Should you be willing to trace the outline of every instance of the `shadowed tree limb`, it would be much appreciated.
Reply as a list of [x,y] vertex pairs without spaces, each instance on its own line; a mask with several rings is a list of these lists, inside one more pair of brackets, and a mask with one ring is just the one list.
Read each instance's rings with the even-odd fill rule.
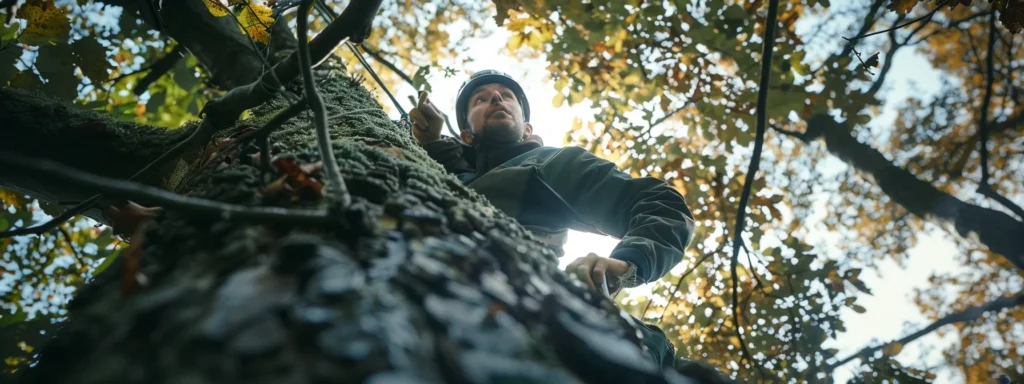
[[0,151],[0,166],[13,172],[30,173],[35,177],[55,178],[114,197],[159,206],[184,213],[218,218],[225,220],[254,223],[302,225],[326,225],[330,223],[328,215],[324,211],[289,209],[274,207],[253,207],[229,204],[215,201],[178,195],[159,188],[128,181],[113,179],[77,170],[49,160],[21,156],[10,152]]
[[763,49],[761,59],[761,69],[756,110],[756,135],[751,162],[746,173],[743,188],[741,194],[732,244],[731,269],[733,319],[740,345],[740,350],[757,370],[763,379],[765,375],[760,365],[753,358],[745,342],[740,321],[740,313],[738,295],[738,282],[737,267],[745,221],[747,204],[751,194],[755,176],[758,171],[767,123],[767,97],[770,84],[771,64],[775,41],[775,32],[777,25],[778,0],[770,0],[768,7],[768,12],[765,22],[765,30],[763,40]]
[[874,347],[865,347],[856,353],[827,366],[825,371],[830,373],[835,369],[855,359],[862,358],[868,358],[877,352],[886,348],[892,345],[898,345],[902,346],[930,333],[937,329],[950,324],[972,321],[977,319],[987,312],[1000,310],[1013,307],[1024,304],[1024,291],[1013,296],[1004,296],[989,302],[980,306],[971,307],[959,312],[952,313],[934,322],[926,327],[900,339]]
[[859,173],[861,177],[877,186],[891,198],[893,202],[900,205],[914,215],[924,220],[935,224],[966,239],[973,239],[988,247],[991,251],[1002,255],[1019,268],[1024,269],[1024,238],[1018,235],[1024,232],[1024,223],[1001,211],[966,203],[920,179],[908,171],[895,165],[876,149],[856,139],[845,124],[838,123],[830,115],[820,114],[807,119],[807,131],[800,136],[801,140],[808,143],[818,140],[823,140],[828,151]]

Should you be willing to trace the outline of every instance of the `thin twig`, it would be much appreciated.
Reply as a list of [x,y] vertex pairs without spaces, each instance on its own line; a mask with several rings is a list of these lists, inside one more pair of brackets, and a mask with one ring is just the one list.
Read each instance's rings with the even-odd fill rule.
[[380,51],[375,50],[361,43],[360,47],[371,57],[392,71],[414,88],[416,87],[414,80],[407,74],[399,68],[393,63],[383,57]]
[[747,356],[763,378],[765,375],[760,365],[753,358],[745,343],[739,317],[738,282],[737,266],[744,228],[747,204],[751,194],[755,176],[759,166],[767,122],[767,99],[770,82],[772,56],[774,49],[777,22],[778,0],[770,0],[768,7],[768,14],[765,20],[766,29],[764,33],[760,80],[756,110],[756,137],[751,161],[746,174],[743,188],[740,198],[732,247],[731,268],[733,319],[740,345],[741,352]]
[[84,267],[85,265],[81,256],[78,250],[74,248],[74,245],[71,236],[66,229],[62,226],[58,226],[59,231],[63,235],[77,262],[80,268]]
[[851,38],[847,38],[843,37],[843,39],[851,43],[854,41],[895,30],[901,29],[907,26],[918,22],[930,20],[941,7],[945,5],[946,1],[941,1],[932,11],[918,18],[896,26],[883,30],[864,34]]
[[30,158],[0,150],[0,164],[13,171],[29,172],[36,177],[47,177],[60,180],[98,191],[99,193],[117,198],[147,203],[186,213],[242,222],[271,224],[312,225],[326,225],[332,223],[325,211],[289,209],[274,207],[253,207],[229,204],[205,199],[182,196],[154,187],[133,182],[109,178],[74,169],[53,161],[39,158]]
[[307,37],[308,33],[308,15],[314,0],[303,0],[298,9],[297,22],[299,59],[303,81],[303,86],[307,103],[314,114],[314,122],[318,143],[327,181],[332,190],[335,202],[346,208],[350,203],[351,198],[339,169],[333,150],[327,123],[327,113],[321,97],[316,87],[312,71],[312,61],[310,57],[309,46]]
[[1024,208],[1020,207],[1004,196],[1000,195],[989,183],[990,176],[988,159],[989,155],[988,144],[990,130],[988,118],[995,78],[994,62],[996,33],[996,14],[992,11],[990,22],[988,38],[988,51],[986,59],[986,86],[981,107],[979,125],[979,145],[981,173],[981,179],[977,191],[981,195],[993,199],[1011,211],[1021,219],[1024,219]]
[[[675,292],[677,292],[681,285],[690,274],[692,273],[709,258],[715,253],[711,252],[705,255],[705,256],[695,263],[692,267],[682,274],[674,287],[669,294],[667,299],[670,304],[674,296]],[[648,311],[650,307],[652,300],[648,300],[644,310],[641,314],[640,319],[642,320]],[[662,317],[663,318],[665,314],[663,312]],[[661,321],[659,319],[659,324]],[[667,305],[666,310],[667,312]]]
[[67,209],[59,215],[41,224],[30,227],[13,229],[0,232],[0,238],[4,238],[20,236],[46,233],[91,207],[93,203],[99,199],[99,196],[93,196],[93,197],[79,203],[73,207]]
[[995,12],[991,12],[988,38],[988,50],[986,60],[986,86],[981,106],[979,125],[980,136],[979,145],[981,168],[981,184],[985,185],[989,185],[988,152],[988,112],[991,102],[993,85],[995,76],[994,65],[995,48],[996,18]]
[[869,358],[875,353],[891,345],[898,344],[902,346],[930,333],[941,327],[951,324],[976,320],[982,315],[987,312],[1000,310],[1013,307],[1024,304],[1024,291],[1013,296],[1004,296],[989,302],[980,306],[971,307],[959,312],[952,313],[934,322],[928,326],[920,330],[900,339],[874,347],[865,347],[858,352],[834,363],[826,366],[826,372],[830,373],[835,369],[857,358]]

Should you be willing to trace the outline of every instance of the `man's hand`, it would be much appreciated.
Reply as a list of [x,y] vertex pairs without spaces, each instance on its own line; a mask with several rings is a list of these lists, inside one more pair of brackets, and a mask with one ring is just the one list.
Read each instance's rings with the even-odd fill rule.
[[620,276],[626,272],[629,268],[629,264],[625,261],[603,257],[590,253],[585,257],[576,259],[566,267],[566,272],[575,274],[589,286],[598,291],[603,289],[598,287],[604,284],[616,284]]
[[439,109],[429,100],[428,92],[420,92],[416,108],[409,112],[409,116],[413,124],[412,133],[421,146],[440,139],[444,118]]

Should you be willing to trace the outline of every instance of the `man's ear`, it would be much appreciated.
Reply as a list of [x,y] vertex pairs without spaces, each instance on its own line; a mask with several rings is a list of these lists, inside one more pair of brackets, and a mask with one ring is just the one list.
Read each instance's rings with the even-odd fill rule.
[[523,139],[525,139],[529,137],[533,134],[533,130],[532,126],[529,122],[525,122],[527,123],[524,123],[524,132]]
[[461,130],[460,132],[460,136],[463,142],[467,144],[472,145],[473,137],[469,130]]

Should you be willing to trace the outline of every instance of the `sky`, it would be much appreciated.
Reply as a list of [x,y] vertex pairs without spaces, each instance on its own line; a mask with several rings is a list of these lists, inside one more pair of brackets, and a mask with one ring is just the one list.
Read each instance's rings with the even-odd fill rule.
[[[908,251],[909,258],[900,265],[890,259],[879,262],[877,270],[865,269],[861,277],[875,295],[860,295],[857,302],[867,310],[859,314],[845,307],[841,312],[847,331],[834,340],[829,340],[825,347],[839,349],[838,356],[844,357],[874,343],[893,340],[929,324],[913,301],[914,290],[929,287],[928,277],[933,274],[953,272],[961,268],[954,260],[956,245],[937,227],[928,225],[915,246]],[[465,77],[461,73],[490,69],[503,71],[513,76],[522,85],[530,103],[531,123],[546,145],[560,147],[575,117],[586,118],[591,115],[590,109],[579,105],[554,108],[551,101],[555,93],[544,58],[511,59],[509,52],[504,48],[509,35],[504,29],[494,26],[490,25],[496,32],[485,38],[476,38],[464,42],[473,56],[473,61],[458,69],[461,75],[445,79],[441,75],[430,79],[432,89],[431,100],[446,113],[453,114],[457,91]],[[870,123],[876,131],[889,131],[896,117],[896,110],[911,92],[935,94],[939,87],[939,74],[922,55],[905,48],[898,53],[885,86],[888,92],[881,116]],[[574,259],[592,253],[607,257],[617,243],[617,239],[571,230],[560,264],[562,268]],[[953,341],[952,335],[942,338],[933,333],[906,346],[896,359],[905,364],[936,366],[941,363],[941,349]],[[807,240],[812,244],[825,245],[824,254],[837,254],[838,235],[823,231],[812,231]],[[835,383],[845,383],[852,375],[852,371],[858,364],[852,361],[834,373]],[[939,371],[935,384],[964,382],[959,372]],[[813,227],[825,217],[824,201],[820,201],[808,226]],[[848,170],[842,162],[833,158],[828,167],[837,175]],[[404,85],[398,88],[399,100],[406,100],[415,93],[411,87]],[[650,287],[636,287],[640,294],[650,291]]]

